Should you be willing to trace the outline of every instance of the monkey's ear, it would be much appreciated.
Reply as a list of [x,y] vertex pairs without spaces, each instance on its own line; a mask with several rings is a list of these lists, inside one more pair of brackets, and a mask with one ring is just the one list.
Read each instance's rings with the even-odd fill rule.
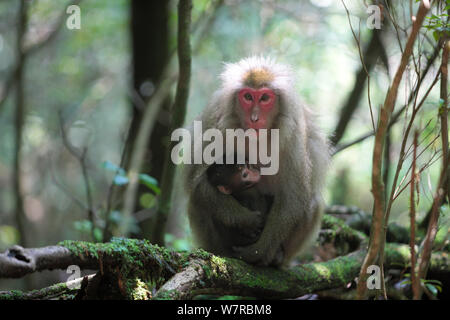
[[223,185],[218,185],[217,187],[220,192],[224,194],[231,194],[232,192],[233,191],[229,188]]

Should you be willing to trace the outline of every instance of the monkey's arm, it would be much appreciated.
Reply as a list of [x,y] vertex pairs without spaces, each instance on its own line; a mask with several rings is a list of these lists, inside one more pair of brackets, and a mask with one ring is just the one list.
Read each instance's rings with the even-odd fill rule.
[[283,197],[275,198],[273,205],[265,223],[264,228],[258,241],[250,245],[242,247],[234,247],[235,257],[242,259],[247,262],[262,265],[268,265],[274,263],[278,265],[282,262],[283,258],[279,256],[280,250],[282,250],[282,243],[286,241],[296,227],[299,218],[292,213],[287,212],[289,209]]
[[200,180],[195,188],[192,196],[198,210],[200,210],[199,214],[207,214],[212,215],[213,219],[227,227],[236,228],[246,230],[253,232],[260,229],[262,218],[260,211],[252,211],[244,207],[232,196],[222,194],[215,189],[205,178],[200,179]]
[[[291,247],[299,247],[307,241],[310,237],[311,231],[315,229],[318,222],[316,211],[313,207],[315,195],[315,190],[311,188],[311,175],[304,175],[305,172],[311,173],[311,167],[305,166],[309,162],[300,160],[302,153],[306,154],[303,150],[299,149],[297,154],[293,153],[289,154],[290,159],[286,158],[280,166],[278,181],[279,188],[276,192],[274,198],[274,202],[268,216],[261,236],[257,242],[248,246],[235,248],[236,257],[240,258],[250,263],[265,265],[272,263],[278,251],[281,250],[283,243],[287,243],[296,242]],[[288,252],[285,256],[289,257],[292,255]],[[292,142],[290,146],[296,146]]]

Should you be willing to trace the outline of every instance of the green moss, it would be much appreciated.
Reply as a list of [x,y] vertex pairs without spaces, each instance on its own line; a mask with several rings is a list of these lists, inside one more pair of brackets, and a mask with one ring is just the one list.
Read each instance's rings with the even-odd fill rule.
[[98,244],[87,242],[67,240],[58,243],[58,245],[63,246],[70,250],[73,254],[79,257],[87,257],[94,258],[98,259]]
[[193,255],[198,258],[201,259],[207,260],[211,258],[212,254],[200,248],[201,249],[197,249],[190,254],[191,256]]
[[127,281],[127,293],[131,300],[149,300],[152,296],[148,286],[147,285],[147,284],[140,279],[139,278],[135,278]]
[[210,260],[212,269],[215,275],[219,277],[228,276],[227,261],[225,258],[213,255]]
[[173,273],[172,266],[179,266],[181,256],[165,248],[152,244],[146,240],[119,238],[114,238],[108,243],[93,243],[77,241],[63,241],[59,245],[63,246],[70,250],[73,254],[83,259],[91,259],[98,260],[102,259],[104,272],[116,275],[115,278],[120,279],[122,294],[126,294],[126,299],[133,299],[146,297],[148,298],[152,289],[159,286],[166,281]]
[[175,290],[168,290],[166,291],[158,292],[158,300],[172,300],[177,299],[178,295],[178,292]]
[[325,266],[320,264],[318,264],[314,267],[318,277],[323,278],[321,279],[326,279],[330,278],[331,274],[330,270]]
[[18,290],[12,290],[7,293],[1,293],[0,296],[0,300],[22,300],[24,296],[23,292],[22,292]]
[[205,274],[207,278],[210,278],[212,274],[212,270],[209,265],[204,264],[203,266],[202,264],[202,269],[203,269]]

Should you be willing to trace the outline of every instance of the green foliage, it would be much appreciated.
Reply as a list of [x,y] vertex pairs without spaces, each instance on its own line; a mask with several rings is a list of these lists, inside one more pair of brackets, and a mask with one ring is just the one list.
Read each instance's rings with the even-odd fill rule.
[[18,231],[15,227],[7,225],[0,225],[0,252],[12,245],[18,243],[20,239],[20,235]]
[[447,0],[447,4],[445,8],[442,13],[437,15],[433,13],[430,17],[426,17],[426,21],[424,25],[425,28],[433,32],[433,36],[436,41],[439,41],[441,38],[450,36],[450,31],[449,16],[446,12],[450,9],[450,5]]
[[[117,210],[112,210],[109,217],[110,219],[112,229],[113,228],[115,228],[121,225],[124,218],[121,212]],[[128,230],[132,233],[138,234],[140,232],[140,228],[138,222],[134,216],[131,216],[126,223],[128,226]]]
[[129,180],[124,169],[116,165],[109,161],[105,161],[101,164],[103,168],[109,171],[115,172],[115,177],[114,175],[113,183],[118,186],[120,186],[128,184]]
[[167,233],[165,235],[165,244],[169,247],[174,248],[174,250],[179,251],[190,251],[192,248],[190,241],[186,239],[180,238],[176,238],[174,235]]
[[144,193],[140,196],[139,201],[140,205],[144,208],[148,209],[153,208],[155,207],[157,203],[156,198],[152,193]]
[[[109,161],[104,161],[101,167],[109,171],[115,172],[115,175],[113,179],[113,183],[118,186],[128,185],[129,179],[125,170]],[[160,189],[158,186],[158,182],[155,178],[150,176],[142,173],[138,175],[139,179],[139,183],[140,183],[148,188],[153,191],[156,195],[160,195]]]
[[[438,292],[442,292],[442,284],[441,282],[437,280],[427,279],[420,279],[422,286],[426,287],[434,296],[437,296]],[[411,285],[412,283],[411,278],[411,274],[409,273],[404,273],[405,279],[400,282],[401,285],[407,285],[405,284]]]
[[[92,222],[88,220],[82,220],[78,221],[74,221],[73,225],[75,230],[79,232],[84,235],[89,236],[92,234]],[[93,232],[94,236],[94,241],[98,242],[102,240],[103,234],[103,233],[101,229],[97,227],[95,227]]]
[[158,187],[158,183],[156,179],[146,174],[141,174],[143,173],[139,174],[139,182],[147,187],[151,190],[155,192],[155,194],[159,195],[160,193],[160,188]]

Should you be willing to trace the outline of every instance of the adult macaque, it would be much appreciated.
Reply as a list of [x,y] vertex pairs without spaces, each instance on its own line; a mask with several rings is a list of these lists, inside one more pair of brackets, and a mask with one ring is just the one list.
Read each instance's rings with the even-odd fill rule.
[[[262,129],[267,129],[269,137],[272,129],[279,129],[279,154],[275,154],[276,147],[270,142],[267,148],[272,157],[278,157],[279,162],[278,173],[271,175],[263,175],[255,187],[262,194],[274,197],[263,230],[256,242],[242,246],[234,246],[218,232],[214,220],[221,220],[227,227],[244,229],[251,233],[258,232],[259,217],[251,210],[241,205],[237,199],[220,193],[208,180],[207,172],[209,165],[205,163],[186,165],[185,186],[189,193],[189,205],[188,212],[191,228],[199,246],[215,254],[233,256],[242,259],[247,262],[262,265],[285,265],[315,237],[321,221],[321,191],[329,159],[329,151],[325,139],[314,123],[310,110],[301,104],[294,89],[295,82],[292,71],[288,67],[261,57],[251,57],[234,64],[227,64],[221,76],[222,86],[213,96],[212,101],[200,116],[204,130],[216,127],[225,137],[225,129],[255,129],[259,141]],[[263,162],[259,152],[258,157],[258,164]],[[248,152],[248,149],[234,152]]]

